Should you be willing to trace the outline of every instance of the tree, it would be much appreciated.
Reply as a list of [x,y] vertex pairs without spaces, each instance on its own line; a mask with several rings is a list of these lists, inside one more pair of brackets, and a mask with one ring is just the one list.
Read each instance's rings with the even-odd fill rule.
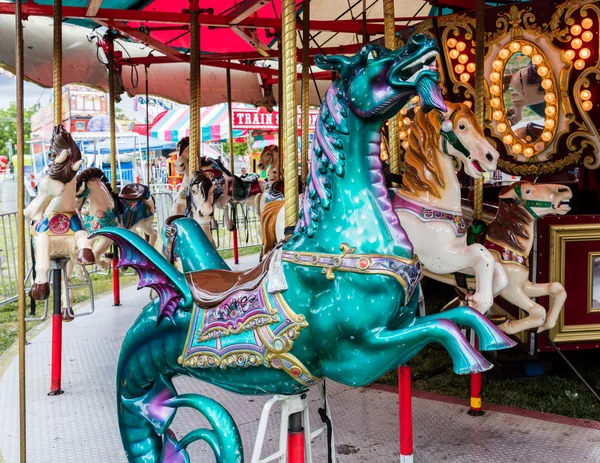
[[[240,157],[244,156],[248,154],[248,146],[246,142],[238,143],[234,142],[234,155],[238,157]],[[224,142],[226,143],[222,143],[223,151],[227,156],[229,155],[230,151],[229,142]]]
[[[16,103],[12,101],[7,109],[0,109],[0,154],[8,157],[9,151],[7,145],[10,141],[14,147],[17,139],[16,132]],[[41,107],[39,103],[25,110],[24,117],[25,121],[24,125],[25,149],[25,154],[29,154],[30,145],[27,143],[30,139],[31,131],[31,118]]]
[[118,107],[115,107],[115,120],[128,120],[130,119],[126,113],[125,112],[125,111]]

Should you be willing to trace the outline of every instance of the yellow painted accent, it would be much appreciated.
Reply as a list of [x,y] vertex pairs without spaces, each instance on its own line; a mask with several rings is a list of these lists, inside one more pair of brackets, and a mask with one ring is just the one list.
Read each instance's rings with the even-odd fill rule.
[[480,398],[471,397],[470,402],[470,407],[474,409],[481,409],[482,405],[482,399]]

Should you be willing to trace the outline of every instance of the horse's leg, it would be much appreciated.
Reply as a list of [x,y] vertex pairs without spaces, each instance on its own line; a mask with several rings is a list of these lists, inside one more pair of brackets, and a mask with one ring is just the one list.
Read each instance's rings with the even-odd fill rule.
[[508,348],[514,346],[516,343],[503,333],[498,330],[486,317],[469,307],[459,307],[453,309],[423,317],[429,320],[442,319],[447,319],[461,326],[475,330],[477,334],[479,342],[479,349],[482,351],[496,350]]
[[50,269],[50,243],[49,236],[44,234],[35,236],[35,266],[36,276],[31,290],[31,294],[34,300],[45,300],[49,297],[50,289],[48,281],[48,273]]
[[527,282],[519,282],[509,279],[509,283],[507,287],[500,295],[505,299],[528,313],[527,317],[516,320],[508,320],[498,327],[508,334],[514,334],[529,329],[541,327],[546,320],[546,311],[543,307],[529,298],[524,289]]
[[567,297],[567,294],[564,288],[559,282],[555,282],[540,284],[535,284],[529,281],[528,281],[524,289],[525,294],[531,298],[535,298],[545,296],[550,296],[550,307],[546,315],[546,320],[537,330],[538,333],[553,328],[556,324],[556,323]]
[[98,265],[104,270],[108,269],[111,265],[111,261],[105,258],[104,259],[104,255],[113,243],[111,239],[104,237],[98,237],[93,249],[95,257],[96,263]]
[[467,295],[467,300],[471,306],[483,314],[487,312],[493,303],[494,296],[493,291],[493,281],[495,269],[495,260],[488,250],[480,244],[475,244],[465,247],[447,246],[449,254],[447,257],[452,259],[453,265],[460,269],[473,269],[476,277],[476,289],[474,295]]
[[75,233],[75,237],[77,249],[77,262],[84,265],[93,264],[97,261],[96,260],[92,249],[93,245],[92,241],[88,239],[88,235],[86,231],[80,230]]
[[505,289],[508,284],[508,278],[501,263],[495,262],[494,268],[493,281],[493,293],[495,298],[498,295]]
[[153,226],[153,215],[141,221],[136,226],[141,229],[147,236],[147,240],[149,244],[153,247],[155,246],[158,236],[157,232]]
[[228,231],[232,231],[233,230],[233,226],[232,221],[230,215],[230,206],[229,201],[225,201],[223,198],[222,208],[224,215],[225,226]]

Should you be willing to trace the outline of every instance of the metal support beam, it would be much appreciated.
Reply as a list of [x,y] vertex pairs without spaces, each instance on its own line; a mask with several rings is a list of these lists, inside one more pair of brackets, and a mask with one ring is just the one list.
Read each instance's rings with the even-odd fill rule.
[[109,119],[110,141],[110,145],[111,149],[110,153],[111,169],[111,186],[114,192],[117,192],[117,154],[116,131],[115,108],[116,93],[115,84],[115,71],[114,48],[114,42],[110,39],[107,40],[108,50],[107,56],[108,60],[109,98]]
[[200,151],[201,136],[200,121],[200,94],[199,90],[200,84],[200,65],[199,61],[200,47],[199,26],[197,21],[199,5],[199,0],[191,0],[190,3],[190,97],[190,125],[189,162],[188,167],[190,180],[194,178],[197,167],[197,158]]
[[[485,96],[484,64],[485,58],[485,0],[477,0],[476,19],[476,53],[475,62],[476,66],[475,77],[475,113],[481,127],[484,128],[484,120],[485,110],[484,106]],[[483,215],[483,177],[474,181],[474,215],[475,219],[481,220]]]
[[233,17],[229,24],[234,25],[238,24],[245,19],[259,10],[265,5],[269,3],[269,0],[243,0],[235,6],[232,10],[228,12],[228,16]]
[[[389,119],[388,130],[389,153],[390,171],[393,173],[400,174],[401,170],[400,143],[398,125],[398,117],[397,115]],[[386,47],[392,50],[396,50],[396,40],[394,22],[395,22],[394,9],[394,0],[383,0],[383,4],[385,25],[385,43]]]

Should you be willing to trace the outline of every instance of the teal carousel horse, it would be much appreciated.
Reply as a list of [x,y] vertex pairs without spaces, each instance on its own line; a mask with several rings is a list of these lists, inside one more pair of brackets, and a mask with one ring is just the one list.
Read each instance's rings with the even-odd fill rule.
[[[121,264],[138,270],[141,286],[153,287],[160,297],[145,308],[125,338],[118,365],[117,392],[120,432],[129,462],[188,462],[187,445],[200,439],[209,443],[219,463],[243,462],[243,450],[237,426],[223,405],[199,394],[177,395],[171,378],[184,374],[240,394],[297,394],[326,378],[351,386],[364,386],[408,361],[426,345],[437,341],[451,354],[456,374],[482,372],[493,366],[471,347],[455,323],[475,330],[482,351],[508,348],[515,344],[475,310],[464,307],[425,317],[417,317],[420,264],[391,204],[381,171],[380,148],[382,124],[418,93],[423,110],[446,109],[438,86],[439,76],[434,64],[438,53],[434,39],[415,34],[406,46],[394,51],[370,44],[353,57],[335,56],[315,57],[321,68],[337,72],[341,77],[330,86],[318,117],[309,180],[295,231],[288,241],[279,245],[257,268],[241,273],[230,272],[197,225],[187,218],[174,221],[173,252],[182,259],[183,273],[174,268],[155,250],[135,234],[122,229],[103,229],[96,233],[112,238],[121,248]],[[169,427],[179,407],[192,407],[205,416],[213,429],[196,429],[178,441]]]

